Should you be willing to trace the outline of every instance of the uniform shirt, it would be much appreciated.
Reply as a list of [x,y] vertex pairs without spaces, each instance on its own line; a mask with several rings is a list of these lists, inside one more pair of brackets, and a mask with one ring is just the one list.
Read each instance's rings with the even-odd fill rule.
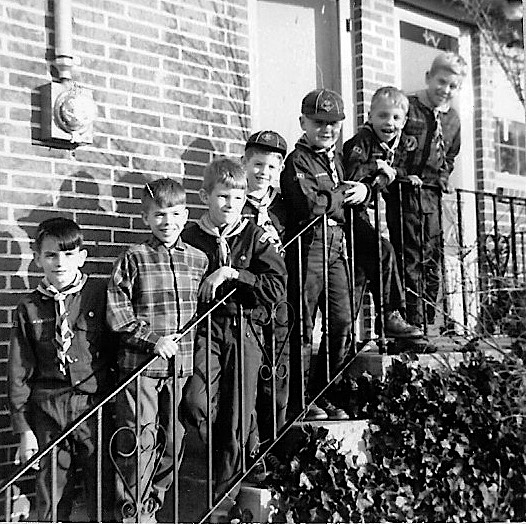
[[[130,246],[115,262],[108,288],[108,297],[107,320],[111,328],[120,334],[121,344],[119,355],[119,365],[121,370],[128,371],[132,370],[152,356],[154,347],[161,336],[174,335],[192,318],[196,310],[198,289],[207,268],[207,256],[195,248],[184,244],[179,238],[174,247],[168,248],[153,235],[144,243]],[[179,349],[176,359],[176,376],[188,376],[193,372],[193,330],[179,341]],[[170,375],[169,362],[160,357],[142,373],[147,377],[166,377]]]
[[[382,142],[374,131],[370,123],[365,123],[352,138],[345,142],[343,149],[343,161],[346,180],[360,181],[368,184],[372,183],[378,174],[377,160],[389,161],[387,150],[382,146]],[[405,165],[408,157],[416,147],[416,140],[402,132],[398,145],[393,152],[393,157],[390,163],[396,170],[398,179],[406,176],[406,170]]]
[[344,176],[343,167],[339,153],[335,153],[334,163],[338,178],[338,182],[336,185],[330,175],[330,164],[326,154],[322,151],[317,151],[310,146],[303,136],[296,144],[295,149],[287,156],[284,169],[280,178],[281,193],[288,211],[286,225],[286,238],[290,238],[317,216],[325,214],[336,222],[342,224],[344,223],[343,203],[345,186],[343,182]]
[[[238,279],[226,282],[219,288],[218,297],[223,296],[235,286],[236,290],[233,296],[229,298],[225,304],[216,310],[218,315],[237,315],[237,300],[247,309],[251,309],[261,305],[269,306],[277,302],[284,294],[286,283],[286,271],[283,259],[273,244],[266,240],[261,241],[264,230],[252,222],[248,222],[239,234],[227,238],[230,251],[231,266],[239,272]],[[207,254],[209,262],[207,276],[220,267],[219,252],[217,238],[203,231],[198,224],[193,223],[186,226],[181,235],[182,240]]]
[[454,167],[454,161],[460,150],[460,120],[456,111],[450,107],[446,107],[439,110],[444,145],[445,161],[441,160],[437,154],[437,148],[435,132],[436,124],[433,107],[430,103],[425,91],[421,91],[416,94],[409,96],[409,106],[408,119],[404,128],[405,134],[416,138],[416,145],[415,154],[411,157],[406,165],[407,175],[418,175],[425,183],[436,184],[439,178],[447,182]]
[[65,305],[68,316],[68,323],[73,334],[68,354],[73,361],[67,365],[66,375],[60,371],[55,344],[55,329],[56,317],[55,300],[35,290],[21,300],[15,312],[11,334],[9,357],[9,398],[13,428],[16,433],[30,430],[26,418],[27,405],[30,398],[63,393],[71,389],[84,394],[105,393],[114,385],[114,373],[117,345],[105,322],[106,306],[106,281],[98,279],[89,278],[79,292],[65,296]]

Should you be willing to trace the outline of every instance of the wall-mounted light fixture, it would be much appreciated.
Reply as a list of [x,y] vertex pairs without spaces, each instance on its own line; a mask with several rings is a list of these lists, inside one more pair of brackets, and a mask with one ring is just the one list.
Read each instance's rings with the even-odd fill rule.
[[97,110],[91,90],[82,87],[72,80],[72,70],[75,63],[72,46],[72,13],[71,0],[54,0],[55,67],[57,71],[60,82],[51,82],[40,87],[41,99],[41,140],[50,141],[62,147],[75,147],[82,144],[89,144],[93,142],[93,123],[97,114]]

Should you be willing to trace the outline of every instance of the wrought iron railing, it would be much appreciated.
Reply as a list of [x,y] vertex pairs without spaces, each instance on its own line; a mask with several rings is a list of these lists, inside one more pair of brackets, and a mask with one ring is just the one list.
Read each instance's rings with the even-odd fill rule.
[[[477,333],[490,336],[509,331],[516,335],[525,328],[526,250],[526,199],[458,189],[455,194],[444,197],[440,209],[441,237],[441,295],[436,307],[442,320],[442,333],[454,332],[469,336]],[[307,373],[302,353],[291,353],[288,367],[281,364],[279,357],[295,324],[298,338],[304,339],[303,308],[289,305],[287,338],[278,345],[274,342],[268,346],[260,340],[265,358],[263,363],[265,376],[269,379],[273,409],[272,438],[252,466],[246,463],[244,450],[247,436],[244,431],[246,421],[241,420],[241,469],[232,482],[231,490],[253,471],[259,458],[272,451],[293,425],[304,417],[312,403],[316,402],[351,365],[357,350],[357,336],[354,328],[347,361],[332,377],[329,373],[329,352],[326,364],[326,386],[314,398],[305,399],[305,380]],[[134,382],[139,392],[141,375],[159,356],[154,355],[118,384],[116,388],[68,427],[65,432],[13,472],[0,486],[0,493],[5,492],[5,521],[11,520],[12,486],[49,453],[56,472],[58,446],[90,417],[97,417],[97,464],[98,488],[96,513],[99,523],[103,519],[102,488],[103,451],[102,429],[103,411],[119,393]],[[192,520],[204,522],[228,495],[229,490],[218,499],[214,498],[212,461],[213,446],[211,398],[208,398],[206,457],[207,512],[200,516],[196,515]],[[314,227],[321,227],[325,247],[327,243],[327,217],[323,215],[316,218],[289,240],[286,247],[297,250],[299,300],[302,305],[302,244],[304,234]],[[290,374],[291,384],[289,418],[281,428],[276,425],[276,382],[285,373]],[[189,322],[177,336],[177,341],[203,322],[208,322],[209,344],[211,314],[234,294],[233,290],[212,307]],[[380,195],[375,195],[373,212],[380,260],[382,247],[381,236],[385,231]],[[322,334],[329,338],[327,256],[323,263],[324,296],[325,306],[322,310]],[[130,511],[140,520],[142,497],[139,481],[130,491],[135,505]],[[179,475],[176,467],[174,473],[173,521],[179,522]],[[380,297],[378,316],[380,321],[377,339],[381,352],[385,350],[382,316],[383,301]],[[276,322],[277,304],[267,310],[265,318],[258,321],[272,328]],[[355,326],[364,293],[358,293],[359,301],[351,300],[351,320]],[[354,260],[352,256],[348,259],[350,292],[354,298],[356,290],[354,283]],[[135,428],[136,448],[136,468],[140,465],[140,429],[138,420]],[[52,479],[52,520],[56,522],[56,481]],[[254,322],[249,313],[238,308],[238,323]],[[351,233],[347,239],[352,255],[354,239]],[[241,336],[239,347],[242,371],[243,348]],[[207,373],[207,387],[209,392],[211,373]],[[242,373],[239,379],[243,391]],[[178,457],[175,448],[172,456]],[[425,301],[422,293],[418,299]],[[347,227],[352,232],[352,223]],[[369,333],[364,338],[376,335]]]

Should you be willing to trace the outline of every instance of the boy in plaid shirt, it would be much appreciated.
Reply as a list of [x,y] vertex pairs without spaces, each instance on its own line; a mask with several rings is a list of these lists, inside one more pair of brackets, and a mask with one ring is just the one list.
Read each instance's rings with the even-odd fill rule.
[[[161,356],[141,374],[140,409],[141,435],[135,435],[135,408],[136,388],[135,381],[117,397],[116,420],[118,431],[118,447],[117,466],[122,476],[117,476],[117,519],[124,521],[136,521],[137,507],[134,500],[136,472],[134,455],[127,459],[123,455],[132,452],[137,438],[141,446],[141,490],[141,522],[156,522],[154,513],[162,507],[166,490],[172,485],[175,457],[173,456],[174,440],[179,455],[185,430],[181,422],[173,417],[174,405],[179,406],[181,391],[193,368],[193,333],[188,334],[175,344],[174,338],[178,332],[192,317],[196,310],[198,288],[208,266],[207,257],[203,252],[184,243],[179,236],[188,218],[184,188],[169,178],[147,183],[142,192],[142,219],[151,230],[151,236],[143,243],[131,246],[115,262],[108,289],[107,319],[110,327],[120,335],[119,366],[122,377],[127,375],[154,354]],[[180,382],[175,389],[179,398],[174,398],[173,377]],[[159,460],[159,468],[153,468]]]

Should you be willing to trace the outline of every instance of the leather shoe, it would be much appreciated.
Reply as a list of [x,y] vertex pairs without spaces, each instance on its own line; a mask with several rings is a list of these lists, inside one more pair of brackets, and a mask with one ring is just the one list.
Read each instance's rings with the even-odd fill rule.
[[420,338],[424,336],[423,332],[419,327],[411,325],[407,321],[403,319],[399,311],[393,311],[386,314],[384,322],[384,332],[386,337],[399,338]]

